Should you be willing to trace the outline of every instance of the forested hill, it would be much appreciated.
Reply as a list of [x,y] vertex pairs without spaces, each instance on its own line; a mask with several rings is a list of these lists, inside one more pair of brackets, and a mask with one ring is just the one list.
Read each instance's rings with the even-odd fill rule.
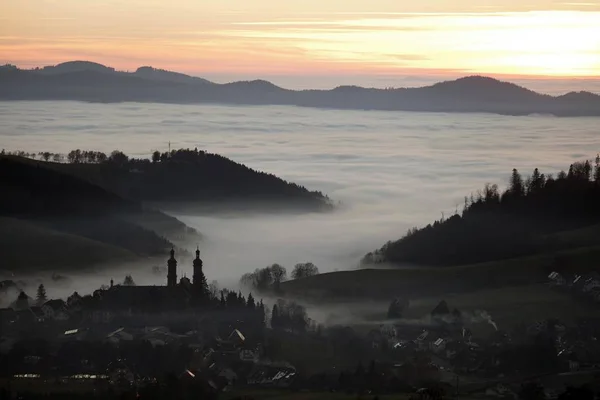
[[125,198],[146,202],[196,207],[213,205],[231,210],[241,209],[317,211],[330,210],[332,205],[329,199],[320,192],[311,191],[294,183],[287,182],[271,174],[254,170],[220,155],[209,153],[195,149],[181,149],[163,153],[155,152],[151,158],[130,158],[119,150],[107,155],[101,152],[74,150],[68,154],[64,163],[50,163],[53,168],[92,182]]
[[560,96],[551,96],[537,93],[511,83],[480,76],[470,76],[425,87],[383,89],[343,86],[328,90],[289,90],[261,80],[217,84],[203,79],[149,67],[142,67],[132,73],[120,71],[95,63],[77,61],[31,70],[24,70],[8,65],[0,68],[0,100],[73,100],[99,102],[213,103],[226,104],[271,105],[289,105],[324,108],[382,110],[391,111],[468,112],[483,112],[510,115],[551,114],[559,116],[600,116],[600,96],[587,92],[573,92]]
[[[12,262],[3,265],[0,269],[7,269],[14,272],[44,268],[70,269],[87,267],[119,259],[123,261],[130,260],[134,257],[142,257],[164,255],[173,244],[167,237],[180,240],[186,235],[197,240],[198,236],[195,231],[176,219],[160,212],[146,209],[137,202],[125,199],[89,182],[51,168],[49,163],[11,156],[0,156],[0,232],[14,232],[1,246],[4,257]],[[54,247],[58,243],[62,244],[60,248]],[[39,253],[35,258],[32,253]]]
[[365,256],[362,263],[369,264],[385,262],[400,264],[406,263],[435,266],[446,266],[468,264],[504,259],[594,245],[600,245],[599,229],[589,229],[593,225],[600,224],[600,156],[594,162],[586,161],[572,164],[567,172],[562,171],[555,177],[543,173],[537,169],[525,180],[515,168],[512,173],[509,186],[502,194],[496,185],[487,185],[475,196],[466,197],[463,212],[418,229],[411,229],[403,238],[386,244],[380,249]]

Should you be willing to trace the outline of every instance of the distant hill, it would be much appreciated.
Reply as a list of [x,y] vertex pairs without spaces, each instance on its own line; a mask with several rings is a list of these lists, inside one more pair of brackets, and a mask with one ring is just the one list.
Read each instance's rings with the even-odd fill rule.
[[570,93],[562,96],[552,96],[540,94],[513,84],[482,76],[472,76],[419,88],[373,89],[351,86],[344,86],[329,90],[287,90],[265,81],[260,80],[219,84],[177,73],[148,67],[141,67],[133,73],[120,72],[99,64],[80,61],[75,61],[35,70],[22,70],[11,67],[0,68],[0,100],[75,100],[97,102],[120,102],[209,103],[263,105],[291,105],[324,108],[400,111],[459,112],[483,112],[510,115],[549,114],[560,116],[600,116],[600,96],[587,92]]
[[47,66],[41,69],[36,71],[43,74],[59,74],[76,72],[87,71],[91,71],[105,73],[114,73],[115,69],[98,63],[86,61],[69,61],[71,62],[66,62],[52,66]]
[[211,82],[205,79],[190,76],[185,74],[174,72],[169,71],[161,69],[157,69],[149,66],[144,66],[139,68],[132,74],[138,77],[153,80],[160,80],[164,81],[184,83],[199,84],[211,84]]

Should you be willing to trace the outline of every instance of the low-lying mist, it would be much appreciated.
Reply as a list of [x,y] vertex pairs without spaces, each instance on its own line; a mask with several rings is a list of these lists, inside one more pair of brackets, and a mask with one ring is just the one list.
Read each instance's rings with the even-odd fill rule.
[[[294,264],[311,261],[323,272],[355,268],[364,254],[404,235],[407,230],[461,210],[464,197],[491,182],[504,188],[514,167],[526,176],[537,167],[544,173],[556,173],[572,162],[594,157],[598,149],[597,118],[509,117],[495,115],[319,110],[290,107],[233,107],[209,105],[123,104],[90,104],[71,102],[17,102],[0,104],[2,148],[13,150],[68,152],[74,147],[110,152],[116,147],[133,156],[148,156],[156,149],[195,147],[224,155],[255,169],[269,172],[289,181],[323,192],[343,204],[333,213],[283,214],[240,214],[188,215],[179,211],[175,216],[202,233],[205,239],[199,243],[208,281],[219,280],[221,286],[234,286],[242,274],[279,262],[291,272]],[[113,278],[117,283],[130,273],[138,284],[165,284],[166,276],[152,274],[152,265],[167,265],[165,258],[136,264],[112,265],[91,273],[71,274],[68,289],[88,293]],[[192,272],[191,260],[179,259],[179,277]],[[63,296],[68,290],[50,281],[49,296]],[[186,248],[192,253],[197,243],[187,243]]]

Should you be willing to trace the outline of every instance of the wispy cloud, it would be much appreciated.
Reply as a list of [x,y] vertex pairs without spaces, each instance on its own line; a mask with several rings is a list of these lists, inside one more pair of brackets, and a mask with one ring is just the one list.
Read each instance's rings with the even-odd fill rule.
[[[384,11],[366,12],[345,11],[297,13],[293,17],[266,13],[262,15],[239,12],[228,13],[225,20],[197,22],[190,16],[184,16],[175,24],[164,18],[154,23],[127,28],[123,23],[100,18],[92,24],[66,14],[64,22],[60,16],[49,16],[47,23],[39,27],[0,29],[0,60],[29,63],[33,60],[63,61],[71,57],[82,58],[93,53],[95,57],[117,63],[117,67],[132,67],[141,60],[161,66],[177,65],[188,71],[195,69],[198,73],[243,71],[247,73],[313,73],[317,71],[369,71],[374,74],[387,73],[458,71],[505,74],[576,76],[600,75],[600,11],[507,11],[496,4],[474,7],[481,12],[388,12]],[[149,18],[141,9],[139,18]]]

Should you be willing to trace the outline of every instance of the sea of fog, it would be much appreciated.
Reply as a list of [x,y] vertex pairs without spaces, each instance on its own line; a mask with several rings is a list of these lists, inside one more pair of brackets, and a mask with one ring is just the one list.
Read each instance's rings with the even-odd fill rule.
[[[341,210],[332,214],[219,216],[176,215],[207,236],[200,245],[208,279],[232,282],[245,272],[277,262],[291,269],[295,263],[312,261],[323,271],[355,268],[361,256],[391,239],[400,238],[410,227],[422,225],[461,209],[464,197],[490,182],[505,187],[511,170],[516,167],[526,175],[538,166],[545,174],[567,169],[571,162],[594,157],[600,150],[600,118],[558,118],[547,116],[512,117],[486,114],[459,114],[325,110],[281,106],[265,107],[123,103],[119,104],[92,104],[77,102],[0,102],[0,148],[11,150],[66,152],[75,148],[109,151],[119,149],[133,156],[149,156],[153,150],[184,147],[204,149],[324,193],[343,204]],[[150,275],[150,265],[132,272],[137,282],[163,284],[164,278]],[[191,265],[180,265],[180,275],[191,272]],[[100,274],[96,279],[106,281],[108,275]]]

